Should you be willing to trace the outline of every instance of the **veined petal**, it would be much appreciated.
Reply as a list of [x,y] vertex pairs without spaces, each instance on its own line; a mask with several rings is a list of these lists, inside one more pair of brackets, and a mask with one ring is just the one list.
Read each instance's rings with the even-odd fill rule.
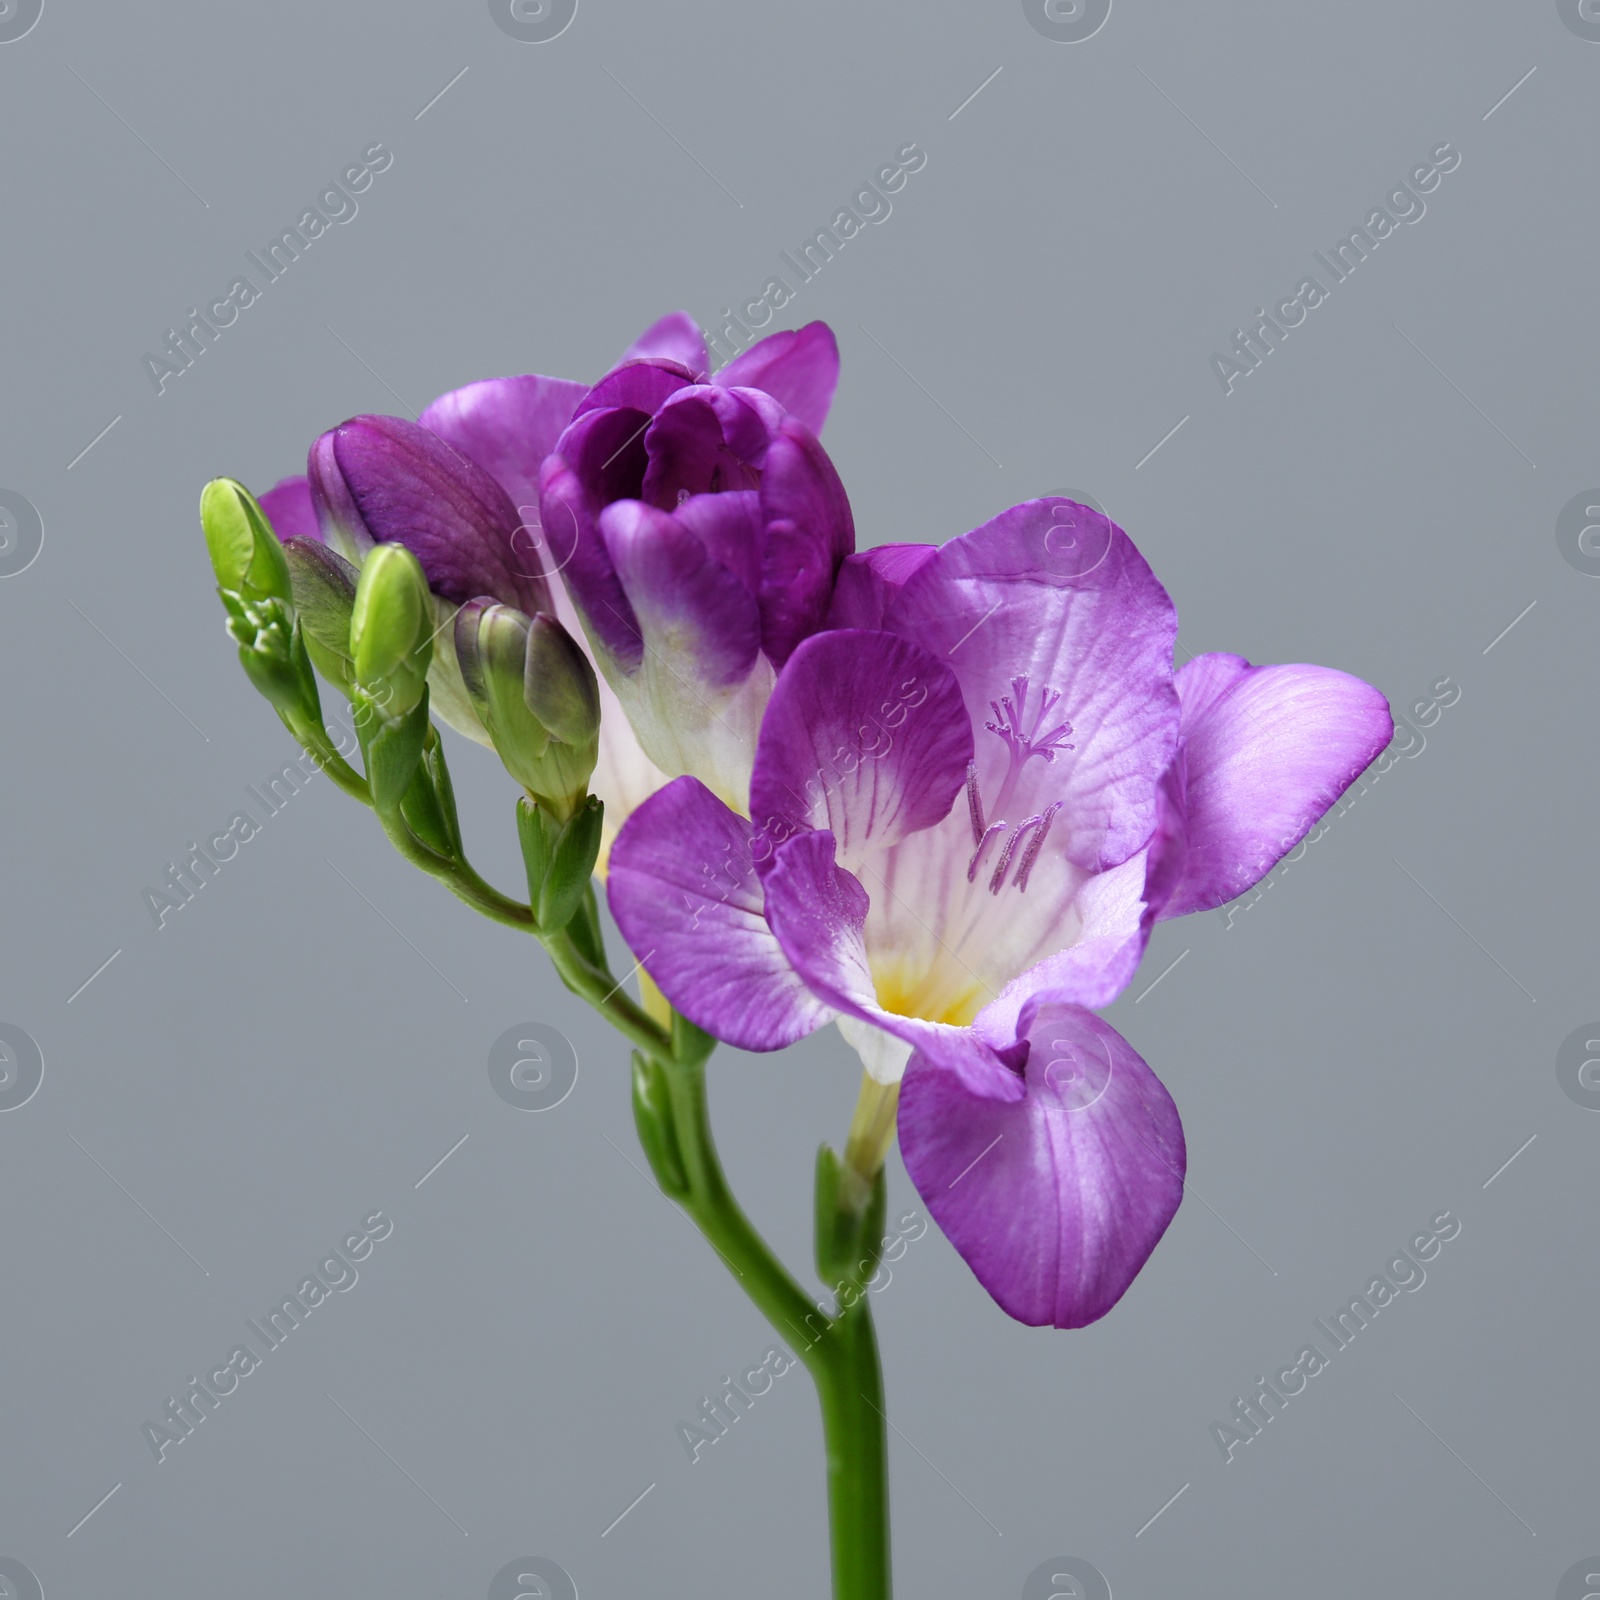
[[975,1070],[956,1075],[917,1053],[905,1072],[898,1109],[900,1142],[907,1170],[940,1227],[1002,1309],[1027,1325],[1075,1328],[1103,1317],[1128,1289],[1173,1217],[1182,1198],[1185,1151],[1181,1124],[1173,1101],[1148,1066],[1114,1029],[1082,1008],[1051,1001],[1028,1006],[1020,1019],[1028,1053],[1020,1098],[1011,1091],[1016,1075],[994,1065],[985,1082]]
[[955,677],[945,664],[908,640],[879,632],[839,630],[813,636],[798,647],[778,680],[761,726],[750,790],[751,818],[774,844],[808,829],[828,829],[837,841],[841,861],[849,867],[946,817],[961,790],[972,753],[972,733]]
[[1386,698],[1373,687],[1341,671],[1310,665],[1251,666],[1243,657],[1217,653],[1195,658],[1178,673],[1184,742],[1187,861],[1181,881],[1161,914],[1167,917],[1218,906],[1251,888],[1300,840],[1392,738],[1393,724]]
[[491,475],[503,488],[524,518],[531,518],[538,508],[538,471],[588,391],[587,384],[535,375],[523,375],[475,382],[440,396],[423,411],[417,423],[443,439]]
[[714,375],[712,382],[723,386],[746,385],[769,393],[816,434],[821,434],[838,381],[839,355],[836,340],[827,324],[817,320],[797,330],[781,331],[759,341]]
[[1033,996],[1045,988],[1059,1000],[1095,1009],[1110,1005],[1128,984],[1139,965],[1148,941],[1151,919],[1146,913],[1147,856],[1142,852],[1121,865],[1085,879],[1074,900],[1072,910],[1072,942],[1011,980],[974,1020],[974,1026],[985,1038],[1014,1038],[1021,1010]]
[[286,477],[259,497],[258,503],[281,543],[293,538],[307,538],[321,542],[323,537],[316,515],[307,478],[303,476]]
[[826,626],[833,628],[883,628],[887,608],[908,579],[937,553],[938,547],[930,544],[889,544],[847,556],[838,571]]
[[[1062,801],[1046,850],[1092,872],[1123,862],[1145,844],[1154,823],[1156,785],[1177,747],[1178,709],[1171,665],[1177,613],[1127,535],[1100,514],[1061,498],[1025,502],[942,547],[912,575],[888,605],[884,626],[919,642],[954,668],[974,724],[1014,730],[978,735],[978,780],[989,807],[1014,824]],[[1052,751],[1026,759],[1008,783],[1018,741],[1034,746],[1059,729]]]
[[679,364],[698,377],[709,370],[709,359],[704,337],[697,323],[686,311],[679,310],[666,315],[650,326],[623,354],[623,362],[644,359],[663,359]]
[[760,487],[762,511],[765,525],[761,598],[763,647],[774,666],[781,667],[801,641],[822,626],[832,598],[835,579],[842,562],[854,549],[855,533],[849,501],[834,466],[814,434],[794,417],[785,417],[767,449]]
[[616,839],[610,858],[607,891],[612,911],[627,942],[670,1002],[696,1025],[739,1048],[760,1051],[779,1049],[812,1032],[833,1016],[830,1008],[813,995],[789,964],[764,919],[762,889],[751,861],[751,826],[690,776],[669,783],[635,812]]
[[[957,1074],[976,1073],[982,1081],[996,1053],[970,1028],[895,1013],[880,1004],[864,939],[864,928],[870,901],[858,878],[836,864],[834,838],[826,830],[802,833],[778,846],[763,874],[766,920],[789,962],[814,995],[849,1018],[871,1024],[923,1053],[928,1059]],[[906,1063],[903,1052],[860,1051],[866,1070],[880,1082],[896,1082]]]
[[311,493],[325,536],[357,562],[374,543],[393,541],[404,544],[419,559],[434,593],[458,603],[486,594],[531,614],[550,607],[549,590],[542,573],[514,548],[520,518],[505,491],[481,468],[432,432],[397,417],[360,416],[323,435],[311,449],[308,466]]

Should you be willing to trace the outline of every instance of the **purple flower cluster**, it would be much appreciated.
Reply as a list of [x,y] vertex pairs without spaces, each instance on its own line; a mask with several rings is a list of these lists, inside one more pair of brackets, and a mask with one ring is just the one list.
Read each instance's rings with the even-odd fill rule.
[[[1155,1247],[1182,1199],[1185,1143],[1173,1100],[1129,1043],[1096,1015],[1130,983],[1156,921],[1222,905],[1262,878],[1391,739],[1385,697],[1342,671],[1209,654],[1175,669],[1176,610],[1129,538],[1099,512],[1059,497],[1027,502],[942,545],[884,545],[857,555],[846,493],[819,439],[838,376],[837,345],[823,323],[766,338],[712,376],[697,327],[681,313],[656,324],[593,386],[531,375],[477,383],[436,400],[416,422],[360,416],[316,441],[306,478],[283,482],[261,501],[280,536],[323,538],[356,562],[376,543],[397,539],[419,557],[442,612],[484,598],[580,627],[602,679],[601,761],[593,785],[608,809],[607,894],[620,930],[671,1003],[702,1028],[742,1049],[776,1050],[833,1021],[880,1084],[899,1084],[899,1135],[906,1168],[940,1226],[1000,1306],[1027,1324],[1081,1327],[1114,1306]],[[484,740],[447,649],[431,671],[440,714]]]

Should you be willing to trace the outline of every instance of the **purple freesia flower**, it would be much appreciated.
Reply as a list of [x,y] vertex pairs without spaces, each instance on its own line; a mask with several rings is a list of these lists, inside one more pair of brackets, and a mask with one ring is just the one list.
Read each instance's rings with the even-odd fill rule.
[[744,1049],[774,1050],[835,1019],[875,1080],[901,1083],[898,1120],[905,1165],[933,1215],[1001,1307],[1027,1324],[1079,1327],[1108,1312],[1147,1259],[1180,1203],[1186,1152],[1177,1109],[1149,1066],[1093,1009],[1108,1005],[1131,980],[1155,920],[1222,904],[1271,870],[1392,736],[1387,701],[1361,680],[1319,666],[1252,666],[1238,656],[1204,655],[1174,673],[1175,608],[1125,533],[1093,510],[1054,498],[1024,503],[944,546],[895,546],[852,557],[839,577],[829,624],[787,656],[760,728],[746,808],[732,809],[692,776],[670,782],[634,813],[612,850],[608,895],[621,930],[668,998],[697,1024]]
[[[771,665],[824,618],[838,564],[854,544],[842,488],[816,439],[837,382],[834,337],[820,322],[763,340],[707,382],[704,338],[689,315],[677,311],[653,324],[595,386],[532,374],[477,382],[439,397],[412,423],[388,416],[359,416],[322,435],[311,448],[307,477],[282,480],[260,502],[280,538],[321,538],[357,564],[376,543],[397,540],[417,554],[438,602],[441,625],[461,603],[481,597],[559,618],[577,638],[585,620],[596,643],[609,637],[586,608],[581,617],[555,573],[581,598],[590,574],[613,566],[595,519],[602,508],[628,578],[620,580],[623,613],[655,641],[645,676],[652,695],[628,694],[627,708],[603,679],[601,750],[592,788],[606,803],[610,835],[632,809],[676,772],[732,766],[747,779],[759,714],[773,679]],[[553,538],[540,526],[541,468],[559,444],[574,437],[574,415],[590,418],[583,431],[633,417],[645,438],[637,451],[601,466],[594,496],[555,471]],[[445,721],[483,744],[490,742],[465,693],[453,652],[441,650],[430,672],[434,707]],[[680,743],[660,737],[660,683],[676,671],[696,701],[701,733]],[[740,456],[739,494],[711,498],[724,484],[715,463],[696,477],[695,451],[713,449],[705,417],[726,416]],[[643,474],[628,475],[638,453],[674,475],[669,512],[612,503],[644,490]],[[692,389],[699,399],[675,409],[657,437],[650,412],[633,407]],[[600,642],[599,663],[630,690],[645,652],[620,669]],[[711,614],[674,615],[671,605],[686,581]],[[747,747],[703,760],[708,720],[723,743]],[[625,713],[644,714],[653,736],[648,756]],[[755,650],[741,595],[749,592],[759,612]],[[687,631],[703,622],[704,649],[683,648]]]
[[626,362],[602,379],[581,402],[539,474],[540,517],[603,674],[616,694],[647,756],[665,773],[695,775],[726,800],[741,801],[748,787],[758,726],[778,669],[827,615],[838,570],[855,543],[845,489],[817,438],[837,383],[837,346],[825,324],[766,338],[707,381],[703,367],[661,356]]

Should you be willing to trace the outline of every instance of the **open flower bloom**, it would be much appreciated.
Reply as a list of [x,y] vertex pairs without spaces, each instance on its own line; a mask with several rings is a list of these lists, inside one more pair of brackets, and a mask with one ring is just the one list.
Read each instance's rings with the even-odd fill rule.
[[[308,477],[286,479],[260,498],[278,537],[323,539],[356,564],[374,544],[396,539],[417,554],[439,603],[441,624],[465,601],[481,598],[558,617],[575,637],[582,637],[578,613],[555,574],[589,552],[571,537],[579,522],[564,498],[556,508],[555,537],[546,536],[539,519],[540,471],[579,410],[615,409],[593,398],[639,382],[681,389],[705,374],[709,358],[696,323],[679,311],[648,328],[598,386],[532,374],[476,382],[434,400],[415,424],[391,417],[360,416],[323,435],[311,450]],[[827,328],[814,324],[761,341],[700,389],[737,396],[740,409],[755,407],[777,432],[804,438],[800,453],[821,458],[818,472],[836,488],[837,479],[811,434],[822,425],[837,378],[837,350]],[[606,804],[608,840],[630,812],[678,770],[669,745],[665,770],[645,754],[609,682],[601,678],[602,740],[592,788]],[[714,552],[742,576],[761,575],[764,530],[753,519],[691,509],[684,520],[691,527],[713,524],[732,543]],[[490,742],[466,695],[452,651],[438,650],[430,679],[436,712],[449,724],[482,744]],[[841,531],[834,520],[826,584],[789,619],[787,639],[820,622],[829,602],[833,575],[850,546],[847,505]],[[729,664],[724,658],[713,669],[712,700],[726,687]],[[619,493],[629,486],[616,463],[605,479]],[[756,479],[765,451],[743,440],[756,459]],[[742,769],[747,775],[753,746],[753,723]],[[771,670],[759,686],[762,704],[771,684]]]
[[1155,919],[1222,904],[1271,870],[1392,736],[1386,700],[1359,679],[1316,666],[1253,667],[1237,656],[1205,655],[1174,673],[1175,609],[1130,540],[1102,515],[1062,499],[1021,504],[946,546],[890,546],[851,559],[838,580],[832,625],[796,648],[779,675],[762,723],[744,815],[689,776],[667,784],[633,815],[612,851],[608,895],[621,930],[667,998],[699,1025],[743,1049],[776,1049],[835,1019],[880,1083],[902,1078],[897,1119],[906,1166],[933,1215],[1001,1307],[1026,1323],[1083,1326],[1109,1311],[1149,1256],[1180,1203],[1186,1152],[1176,1107],[1147,1064],[1092,1008],[1107,1006],[1131,980]]

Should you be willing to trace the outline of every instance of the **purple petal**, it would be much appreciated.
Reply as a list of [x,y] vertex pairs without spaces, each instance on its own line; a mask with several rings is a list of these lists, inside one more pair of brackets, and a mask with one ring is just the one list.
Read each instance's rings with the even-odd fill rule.
[[[913,573],[887,605],[885,627],[916,640],[955,668],[974,724],[1020,725],[1024,740],[988,732],[979,735],[977,757],[981,791],[991,809],[1004,788],[1011,823],[1063,802],[1046,848],[1093,872],[1122,862],[1144,845],[1154,827],[1157,783],[1177,748],[1178,709],[1171,664],[1177,621],[1171,602],[1127,536],[1101,515],[1061,498],[1023,503],[943,547]],[[1014,747],[1033,748],[1007,789]]]
[[292,538],[306,538],[321,542],[322,536],[306,476],[286,477],[260,496],[258,502],[280,542],[286,542]]
[[[1143,851],[1124,864],[1088,878],[1072,897],[1070,908],[1076,930],[1068,947],[1054,951],[1005,985],[1000,994],[982,1010],[973,1024],[986,1038],[1013,1037],[1022,1009],[1035,994],[1046,989],[1058,1000],[1092,1008],[1108,1006],[1122,993],[1138,968],[1148,942],[1153,916],[1144,896],[1149,894],[1147,856]],[[974,951],[972,960],[986,967],[985,952]]]
[[809,828],[830,830],[846,863],[858,863],[870,849],[882,849],[945,818],[963,786],[972,751],[972,733],[956,679],[946,665],[911,642],[882,632],[840,630],[813,636],[798,648],[777,680],[762,721],[750,789],[751,818],[775,844]]
[[1010,1098],[1003,1067],[991,1067],[987,1085],[973,1072],[957,1075],[914,1054],[903,1079],[897,1119],[906,1168],[936,1221],[1002,1310],[1033,1326],[1082,1327],[1106,1314],[1131,1284],[1175,1214],[1182,1197],[1186,1149],[1174,1102],[1146,1064],[1114,1029],[1079,1007],[1052,1002],[1030,1006],[1022,1018],[1029,1049],[1022,1097]]
[[839,377],[839,355],[836,340],[829,326],[816,320],[798,330],[778,332],[758,342],[718,372],[711,381],[724,386],[748,386],[770,394],[817,435],[822,432]]
[[938,546],[919,544],[889,544],[847,556],[839,569],[826,625],[832,628],[882,628],[888,606],[911,576],[936,555]]
[[523,515],[531,517],[538,507],[538,472],[589,389],[585,384],[535,375],[525,375],[476,382],[442,395],[426,408],[418,419],[419,425],[438,435],[497,480]]
[[359,555],[376,542],[400,541],[417,556],[435,593],[454,603],[487,595],[530,613],[550,610],[549,590],[532,551],[518,551],[515,539],[520,519],[504,490],[485,471],[428,430],[399,418],[363,415],[322,436],[312,448],[308,466],[311,492],[325,535]]
[[628,361],[603,376],[580,403],[574,416],[579,418],[594,410],[613,408],[633,409],[651,416],[675,393],[695,382],[691,369],[676,362],[653,359]]
[[737,576],[749,593],[755,595],[759,589],[762,529],[758,494],[750,490],[694,496],[680,504],[673,513],[677,521],[698,537],[709,555]]
[[672,510],[682,496],[755,489],[761,481],[758,468],[765,458],[770,435],[761,414],[738,395],[707,385],[678,391],[662,406],[643,437],[649,462],[639,497],[664,510]]
[[594,638],[622,672],[632,674],[639,668],[644,650],[638,618],[621,586],[599,526],[594,503],[572,468],[558,455],[545,461],[540,478],[540,519],[552,542],[569,552],[560,572],[568,592]]
[[691,777],[681,777],[657,792],[628,820],[611,850],[607,888],[610,906],[625,939],[672,1004],[699,1027],[740,1048],[759,1051],[779,1049],[819,1028],[832,1014],[792,970],[764,919],[762,890],[751,862],[751,826]]
[[1210,654],[1192,659],[1177,676],[1185,743],[1187,860],[1181,880],[1161,914],[1168,917],[1218,906],[1251,888],[1300,840],[1392,738],[1393,724],[1385,697],[1370,685],[1337,670],[1310,665],[1253,666],[1236,655]]
[[710,364],[704,337],[698,325],[688,313],[680,310],[667,314],[645,331],[623,355],[623,362],[654,358],[668,360],[679,364],[698,377],[707,373]]
[[[800,834],[777,847],[763,873],[766,918],[785,955],[812,993],[845,1015],[873,1025],[957,1074],[984,1074],[995,1053],[972,1029],[886,1011],[879,1001],[863,932],[871,900],[857,878],[836,863],[834,838],[826,830]],[[884,1081],[895,1081],[897,1072],[874,1073]],[[760,867],[761,840],[753,846]]]
[[792,416],[784,419],[767,452],[760,486],[765,529],[761,600],[764,649],[774,666],[781,667],[804,638],[821,627],[827,614],[840,565],[854,549],[855,532],[848,498],[832,463],[814,434]]
[[623,500],[603,509],[599,527],[619,583],[630,601],[648,651],[667,661],[684,684],[701,682],[721,689],[747,678],[759,651],[759,620],[753,596],[727,568],[710,558],[696,534],[674,517],[640,501]]

